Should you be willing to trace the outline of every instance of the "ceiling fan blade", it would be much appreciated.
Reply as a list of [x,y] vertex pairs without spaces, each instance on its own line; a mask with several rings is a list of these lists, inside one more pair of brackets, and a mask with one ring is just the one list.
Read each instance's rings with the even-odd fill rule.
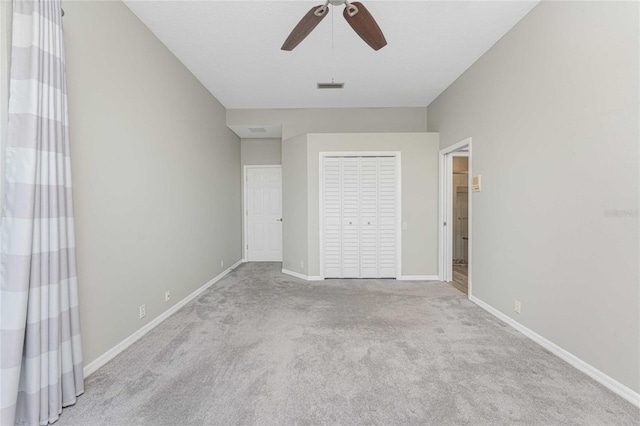
[[344,17],[354,30],[366,43],[376,51],[387,45],[387,42],[380,28],[372,16],[362,3],[358,2],[351,2],[344,10],[343,15]]
[[292,31],[282,46],[280,50],[290,51],[294,49],[298,44],[306,38],[309,34],[320,22],[327,15],[328,7],[321,5],[313,7],[300,21]]

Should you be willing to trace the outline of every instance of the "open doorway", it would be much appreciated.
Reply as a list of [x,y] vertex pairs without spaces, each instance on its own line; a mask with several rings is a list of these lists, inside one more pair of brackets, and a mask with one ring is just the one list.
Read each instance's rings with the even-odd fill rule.
[[469,138],[440,151],[440,262],[440,280],[447,282],[466,295],[471,295],[471,219],[471,199],[470,195],[471,181],[471,139]]
[[451,223],[452,229],[452,279],[451,284],[463,293],[468,294],[468,200],[469,196],[468,165],[468,151],[466,152],[458,152],[452,153],[452,184],[451,189],[452,203],[452,219]]

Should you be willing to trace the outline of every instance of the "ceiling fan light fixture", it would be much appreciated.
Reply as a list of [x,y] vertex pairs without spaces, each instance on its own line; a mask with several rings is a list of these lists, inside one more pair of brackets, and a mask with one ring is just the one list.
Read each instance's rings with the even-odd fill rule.
[[339,83],[332,82],[328,83],[317,83],[317,89],[343,89],[345,83]]

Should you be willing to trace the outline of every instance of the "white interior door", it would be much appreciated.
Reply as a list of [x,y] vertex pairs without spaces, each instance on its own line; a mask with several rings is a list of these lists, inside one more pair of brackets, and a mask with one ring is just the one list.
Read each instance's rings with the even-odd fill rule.
[[249,167],[247,171],[246,191],[247,197],[247,261],[282,261],[282,176],[281,167]]

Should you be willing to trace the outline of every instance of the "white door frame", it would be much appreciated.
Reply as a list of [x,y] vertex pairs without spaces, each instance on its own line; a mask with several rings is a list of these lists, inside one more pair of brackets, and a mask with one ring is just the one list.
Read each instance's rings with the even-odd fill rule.
[[[468,196],[468,297],[470,298],[472,294],[472,226],[473,222],[472,217],[472,139],[470,137],[439,151],[439,272],[439,280],[448,282],[452,280],[452,247],[453,239],[452,222],[453,218],[452,211],[452,156],[468,156],[468,185],[469,189]],[[460,151],[469,150],[464,155]]]
[[329,157],[395,157],[396,185],[396,210],[397,214],[396,221],[396,279],[400,280],[402,276],[402,208],[401,155],[401,151],[339,151],[335,152],[319,152],[319,258],[319,276],[321,280],[325,279],[324,274],[324,242],[323,227],[324,223],[323,216],[324,181],[323,164],[324,158]]
[[282,168],[282,165],[245,165],[243,168],[243,183],[242,212],[243,234],[243,255],[242,262],[248,262],[248,250],[247,252],[248,244],[248,200],[247,196],[248,176],[248,169],[265,168]]

